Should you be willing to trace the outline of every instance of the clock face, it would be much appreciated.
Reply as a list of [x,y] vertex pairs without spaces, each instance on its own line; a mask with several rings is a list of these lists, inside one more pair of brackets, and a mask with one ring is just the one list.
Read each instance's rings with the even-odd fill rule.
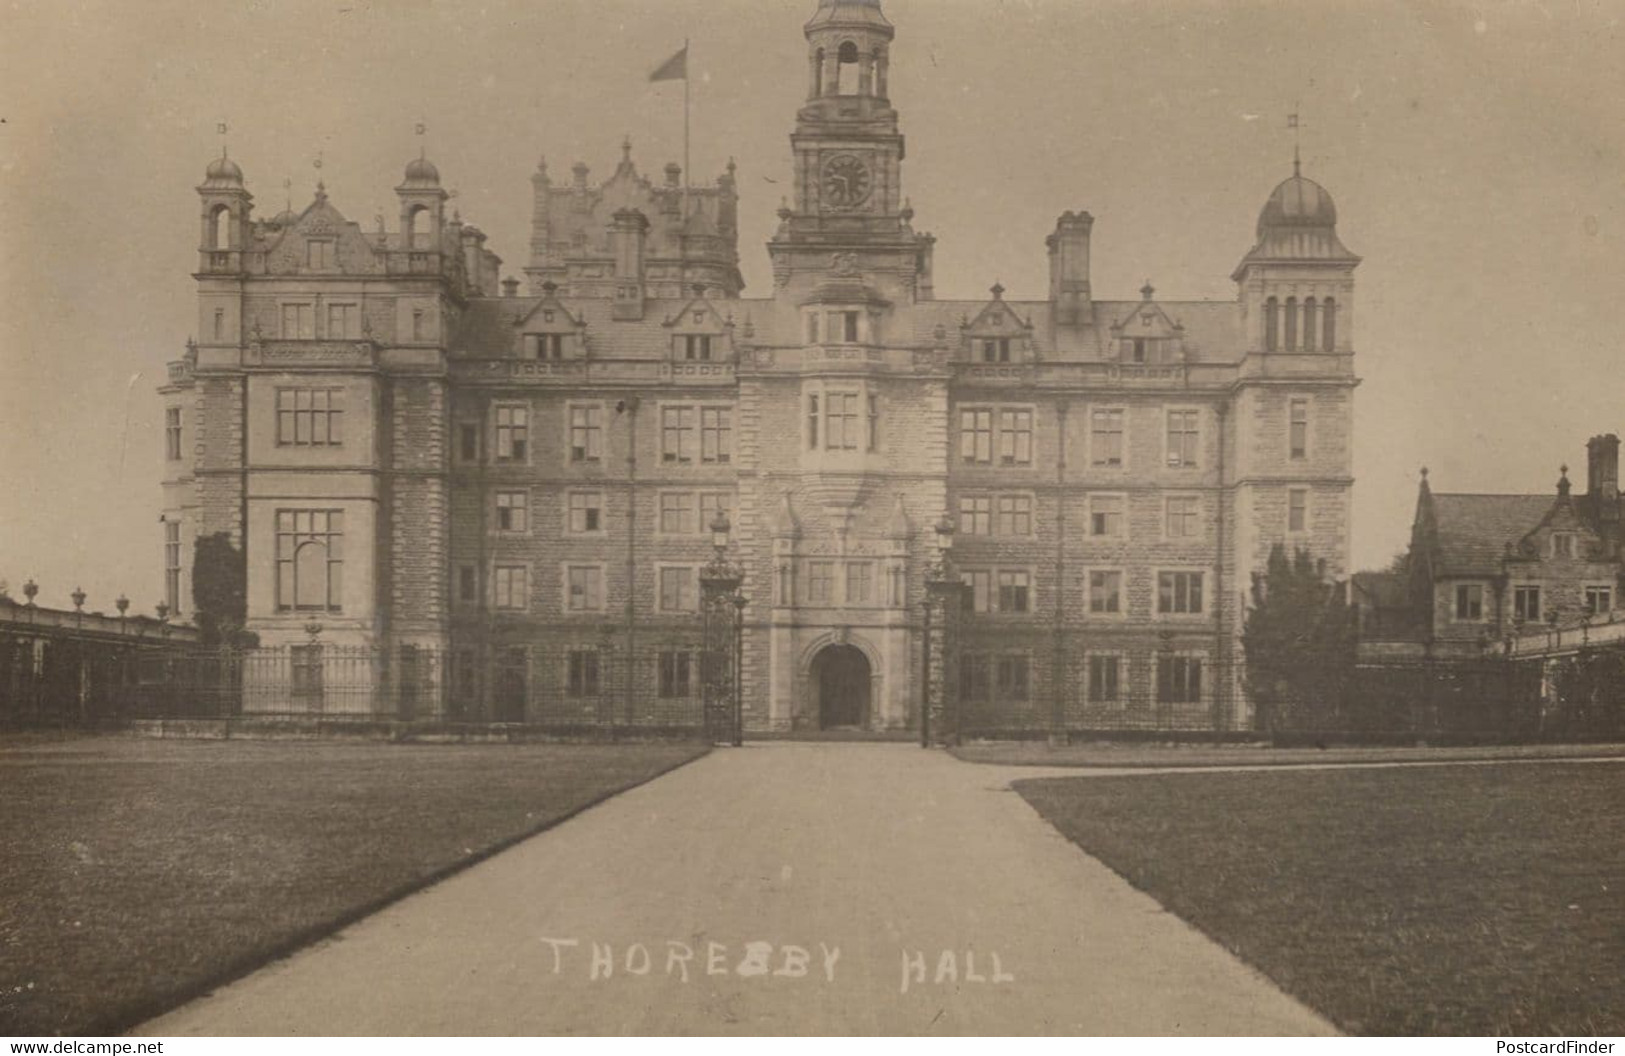
[[854,208],[866,201],[872,189],[872,178],[868,167],[864,160],[854,154],[836,154],[825,160],[822,171],[822,185],[824,202],[837,208]]

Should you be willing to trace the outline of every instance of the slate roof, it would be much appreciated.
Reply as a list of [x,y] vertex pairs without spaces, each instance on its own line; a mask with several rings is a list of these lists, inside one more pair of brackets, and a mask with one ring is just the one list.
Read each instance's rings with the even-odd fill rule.
[[[1116,359],[1111,344],[1111,326],[1142,308],[1144,301],[1095,301],[1093,322],[1084,327],[1056,328],[1050,301],[1006,301],[1004,306],[1023,322],[1031,321],[1033,338],[1041,361],[1084,362]],[[669,353],[670,332],[662,324],[689,301],[673,299],[647,300],[642,321],[613,320],[613,300],[602,298],[560,298],[560,303],[586,320],[588,341],[598,352],[616,357],[662,359]],[[535,297],[492,297],[472,299],[454,326],[450,345],[455,358],[507,357],[520,355],[514,319],[526,317],[541,300]],[[1235,301],[1157,302],[1157,306],[1181,327],[1188,362],[1234,362],[1240,360],[1243,338],[1240,311]],[[917,347],[934,347],[936,328],[941,325],[949,348],[957,347],[963,322],[976,319],[989,302],[984,300],[927,300],[893,308],[886,343]],[[800,318],[794,306],[763,298],[714,300],[715,310],[724,318],[731,314],[740,328],[749,319],[754,329],[753,344],[769,347],[797,347],[803,343]]]
[[1436,530],[1437,561],[1436,576],[1499,575],[1508,544],[1515,545],[1541,522],[1557,500],[1554,493],[1516,495],[1433,493],[1432,501]]

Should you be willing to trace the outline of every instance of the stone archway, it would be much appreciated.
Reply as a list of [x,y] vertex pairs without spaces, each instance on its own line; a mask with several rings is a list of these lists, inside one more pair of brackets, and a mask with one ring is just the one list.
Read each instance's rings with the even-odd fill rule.
[[872,670],[869,659],[861,649],[849,644],[831,644],[819,651],[812,661],[810,671],[817,702],[819,729],[866,728],[869,724],[872,705]]

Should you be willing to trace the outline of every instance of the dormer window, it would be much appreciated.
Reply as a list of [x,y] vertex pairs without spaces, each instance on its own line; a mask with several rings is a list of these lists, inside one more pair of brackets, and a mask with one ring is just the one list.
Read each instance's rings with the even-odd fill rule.
[[541,360],[562,360],[564,356],[566,335],[562,333],[529,334],[527,336],[531,357]]
[[1147,360],[1146,341],[1142,338],[1133,338],[1132,357],[1133,363],[1144,364]]
[[1553,556],[1557,558],[1574,558],[1574,535],[1570,533],[1554,533],[1552,537],[1552,548]]
[[862,313],[858,311],[847,310],[830,313],[830,330],[831,340],[837,340],[848,343],[855,343],[860,341],[860,320]]
[[712,335],[706,334],[682,335],[684,358],[688,360],[710,360],[712,356]]
[[982,357],[983,362],[992,363],[1009,363],[1011,354],[1010,341],[1008,337],[982,339],[981,341]]
[[309,239],[307,243],[307,268],[311,270],[323,271],[332,270],[335,266],[336,261],[334,240],[329,239]]

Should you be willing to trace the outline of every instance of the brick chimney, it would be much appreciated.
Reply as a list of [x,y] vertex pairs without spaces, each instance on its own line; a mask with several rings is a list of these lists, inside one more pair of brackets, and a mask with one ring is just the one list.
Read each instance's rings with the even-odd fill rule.
[[1056,229],[1046,240],[1050,270],[1050,297],[1054,307],[1055,323],[1059,326],[1080,326],[1092,322],[1092,298],[1090,284],[1090,240],[1093,218],[1087,211],[1075,213],[1068,211],[1058,218]]
[[1588,493],[1605,535],[1617,540],[1620,517],[1619,482],[1619,461],[1620,439],[1615,433],[1592,437],[1588,442]]

